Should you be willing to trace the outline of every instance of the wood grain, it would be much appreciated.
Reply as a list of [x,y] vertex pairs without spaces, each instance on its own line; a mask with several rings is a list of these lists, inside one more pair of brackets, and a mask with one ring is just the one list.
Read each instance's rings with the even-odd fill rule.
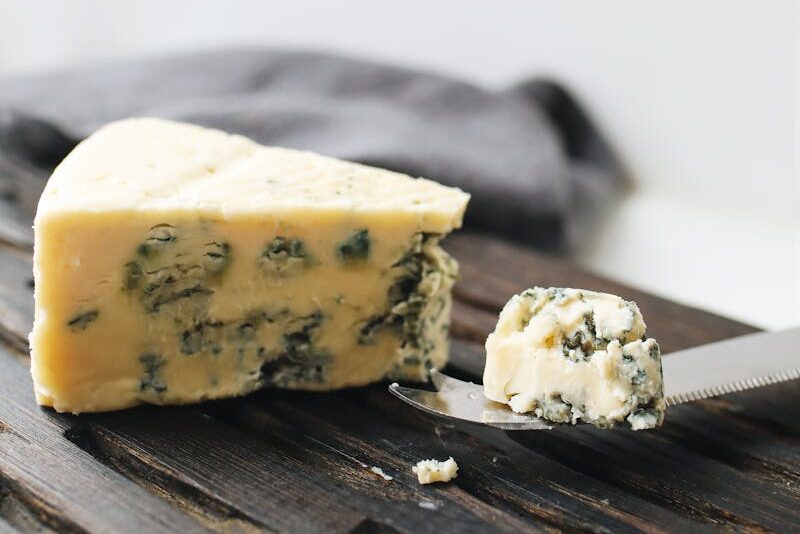
[[[545,432],[508,433],[470,425],[448,425],[411,408],[386,394],[385,384],[325,394],[265,391],[240,399],[183,407],[146,407],[121,412],[78,416],[60,415],[35,406],[26,364],[27,338],[33,315],[29,225],[42,180],[40,173],[15,170],[11,193],[1,196],[0,234],[0,532],[158,532],[162,531],[271,532],[531,532],[559,530],[601,532],[689,532],[713,529],[789,532],[800,524],[800,393],[797,383],[787,383],[670,409],[665,426],[657,432],[603,431],[582,426]],[[637,301],[653,333],[666,352],[751,332],[753,327],[653,296],[573,267],[566,260],[545,256],[495,238],[463,232],[445,241],[463,267],[455,295],[450,373],[478,381],[483,369],[482,343],[508,297],[532,285],[572,286],[612,292]],[[455,456],[461,468],[454,483],[429,487],[418,485],[409,466],[422,458]],[[370,470],[375,465],[394,478],[387,480]]]
[[[0,348],[0,390],[2,397],[0,404],[0,485],[5,493],[4,504],[12,494],[14,502],[8,502],[8,509],[18,509],[6,514],[6,504],[0,506],[6,520],[20,520],[13,526],[22,527],[30,520],[59,532],[81,532],[87,530],[99,532],[122,532],[136,530],[150,532],[173,532],[177,530],[204,530],[201,525],[185,514],[157,498],[96,460],[66,439],[63,434],[69,427],[68,418],[39,409],[35,403],[27,369]],[[29,511],[26,515],[18,511],[23,507]]]
[[[313,532],[333,530],[352,530],[366,519],[357,510],[366,514],[375,522],[386,525],[403,525],[404,529],[416,532],[433,532],[451,527],[462,529],[483,524],[476,511],[482,503],[472,501],[468,507],[452,500],[439,514],[429,517],[419,515],[421,496],[417,484],[397,478],[390,482],[370,470],[373,465],[386,467],[387,472],[393,471],[384,464],[370,463],[364,450],[345,454],[325,442],[292,432],[289,419],[267,412],[253,414],[265,431],[257,434],[236,429],[219,421],[232,421],[219,416],[220,404],[205,409],[214,419],[197,412],[179,409],[158,418],[165,425],[145,428],[140,417],[132,414],[121,423],[106,416],[92,417],[98,424],[96,431],[106,446],[134,447],[151,455],[147,463],[191,479],[199,487],[208,488],[216,498],[252,517],[258,517],[263,523],[277,526],[279,530]],[[504,518],[492,509],[498,530],[509,532],[517,531],[524,523],[514,518]],[[170,450],[182,452],[180,461],[172,457]],[[310,509],[319,510],[318,514],[308,515],[303,512]],[[284,519],[282,524],[276,524],[276,518]],[[390,508],[385,505],[387,501],[394,503]]]
[[[0,534],[8,534],[17,533],[19,530],[15,528],[7,521],[0,517]],[[38,532],[46,533],[48,534],[53,531],[49,530],[42,529]]]
[[9,243],[21,248],[31,250],[33,242],[33,233],[31,227],[31,223],[38,199],[45,183],[46,175],[40,170],[26,165],[2,150],[0,145],[0,215],[0,242]]
[[[269,429],[262,422],[268,417],[288,421],[296,432],[327,444],[330,448],[380,466],[401,482],[412,486],[416,484],[409,466],[426,457],[445,458],[452,455],[469,468],[462,470],[450,494],[474,509],[487,513],[486,505],[477,506],[481,501],[512,517],[521,514],[535,525],[544,528],[586,529],[600,522],[616,531],[629,531],[642,511],[649,512],[649,526],[687,525],[680,517],[568,469],[516,444],[499,431],[468,426],[453,426],[422,416],[415,410],[387,396],[383,387],[378,386],[345,395],[332,395],[322,405],[297,394],[283,401],[265,393],[255,396],[253,401],[244,405],[238,403],[226,413],[216,415],[263,435]],[[585,499],[579,503],[574,500],[573,485],[579,486]],[[610,506],[600,501],[617,496],[620,506]],[[437,488],[429,488],[441,503],[444,496]],[[496,517],[492,522],[499,528],[503,521]]]
[[33,286],[32,269],[32,261],[30,255],[8,246],[0,244],[0,335],[5,342],[12,344],[18,349],[27,350],[27,333],[31,328],[34,310],[32,295]]
[[[703,440],[700,436],[673,423],[673,418],[680,420],[683,412],[693,408],[679,407],[673,410],[663,432],[656,432],[634,437],[624,431],[609,433],[590,428],[558,429],[553,432],[521,434],[515,437],[525,445],[593,477],[636,494],[649,501],[688,517],[721,527],[740,529],[753,529],[759,527],[778,530],[785,524],[798,524],[797,496],[794,490],[754,476],[685,445],[686,439]],[[619,469],[619,462],[624,462],[626,469]]]
[[516,245],[481,234],[461,232],[446,238],[445,247],[461,261],[462,282],[456,286],[455,293],[459,301],[493,313],[499,311],[511,295],[533,286],[575,287],[611,293],[637,302],[648,325],[648,335],[659,340],[663,351],[667,353],[756,331],[754,327],[688,306],[675,303],[580,269],[561,259],[524,249]]

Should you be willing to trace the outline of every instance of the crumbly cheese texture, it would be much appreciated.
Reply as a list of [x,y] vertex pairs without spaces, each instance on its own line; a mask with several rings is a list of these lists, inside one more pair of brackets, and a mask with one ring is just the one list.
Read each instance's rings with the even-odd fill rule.
[[191,125],[153,119],[132,119],[108,125],[79,145],[55,170],[40,200],[34,227],[35,322],[31,336],[31,369],[38,402],[60,411],[83,412],[119,409],[143,403],[173,404],[240,395],[265,386],[310,390],[327,390],[364,384],[385,378],[425,380],[430,369],[445,365],[452,288],[458,264],[439,247],[439,239],[460,225],[469,195],[434,182],[295,150],[261,146],[243,137]]
[[610,427],[626,420],[634,430],[653,428],[662,424],[665,409],[660,350],[656,340],[645,337],[646,327],[637,305],[613,295],[577,289],[536,287],[513,297],[502,310],[495,331],[489,335],[486,344],[487,357],[483,380],[485,394],[489,399],[508,404],[516,413],[534,412],[537,416],[559,423],[587,422],[602,427]]
[[447,482],[457,477],[458,466],[455,460],[451,456],[447,460],[441,461],[433,459],[420,461],[416,465],[412,467],[412,471],[417,475],[419,483],[424,484],[429,484],[437,482]]

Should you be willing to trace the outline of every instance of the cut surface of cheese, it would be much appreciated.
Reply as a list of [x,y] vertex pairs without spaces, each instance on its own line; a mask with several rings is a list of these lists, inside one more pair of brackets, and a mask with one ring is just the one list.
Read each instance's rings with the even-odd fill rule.
[[56,168],[41,197],[35,221],[34,267],[36,312],[31,339],[31,368],[38,402],[60,411],[81,412],[119,409],[142,403],[172,404],[239,395],[267,386],[319,391],[361,385],[387,377],[420,380],[446,362],[451,290],[458,266],[438,245],[443,235],[460,226],[469,195],[430,181],[300,151],[261,146],[245,138],[191,125],[154,119],[131,119],[107,125],[82,143]]
[[538,416],[559,423],[587,422],[602,427],[609,427],[625,420],[636,430],[660,426],[665,412],[660,351],[656,341],[645,336],[646,326],[637,305],[613,295],[577,289],[536,287],[513,297],[501,312],[496,329],[486,341],[487,360],[484,375],[484,392],[489,399],[507,404],[517,413],[533,412]]

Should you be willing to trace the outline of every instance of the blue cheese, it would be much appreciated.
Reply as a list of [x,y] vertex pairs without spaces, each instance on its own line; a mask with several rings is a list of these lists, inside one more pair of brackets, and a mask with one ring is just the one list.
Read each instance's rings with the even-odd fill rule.
[[132,119],[108,125],[79,145],[56,169],[41,198],[35,222],[34,260],[36,317],[31,337],[32,373],[38,402],[60,411],[81,412],[119,409],[142,403],[177,404],[241,395],[262,387],[326,390],[366,384],[383,378],[425,380],[431,369],[443,367],[447,359],[451,290],[459,267],[438,244],[442,237],[460,225],[469,195],[427,180],[294,150],[261,146],[245,138],[191,125],[151,119]]
[[587,422],[602,427],[610,427],[626,420],[634,430],[658,427],[662,423],[665,409],[660,353],[658,343],[645,335],[646,326],[636,304],[612,295],[577,289],[536,287],[513,297],[501,312],[496,329],[486,341],[487,360],[484,375],[484,392],[489,399],[507,404],[517,413],[533,412],[537,416],[559,423]]
[[416,465],[412,467],[412,471],[417,475],[420,484],[429,484],[437,482],[447,482],[457,477],[458,466],[455,460],[451,456],[447,460],[443,461],[432,459],[419,461]]

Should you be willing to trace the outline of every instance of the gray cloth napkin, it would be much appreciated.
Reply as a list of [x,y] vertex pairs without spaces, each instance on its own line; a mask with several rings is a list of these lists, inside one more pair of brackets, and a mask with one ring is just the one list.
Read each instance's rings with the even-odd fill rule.
[[609,149],[572,99],[554,83],[530,81],[502,91],[492,91],[440,75],[324,54],[261,49],[247,49],[194,54],[77,69],[22,79],[0,79],[0,154],[47,173],[78,141],[106,122],[135,115],[176,119],[243,134],[265,144],[294,147],[425,177],[466,190],[473,195],[465,224],[558,251],[591,235],[591,219],[625,184]]

